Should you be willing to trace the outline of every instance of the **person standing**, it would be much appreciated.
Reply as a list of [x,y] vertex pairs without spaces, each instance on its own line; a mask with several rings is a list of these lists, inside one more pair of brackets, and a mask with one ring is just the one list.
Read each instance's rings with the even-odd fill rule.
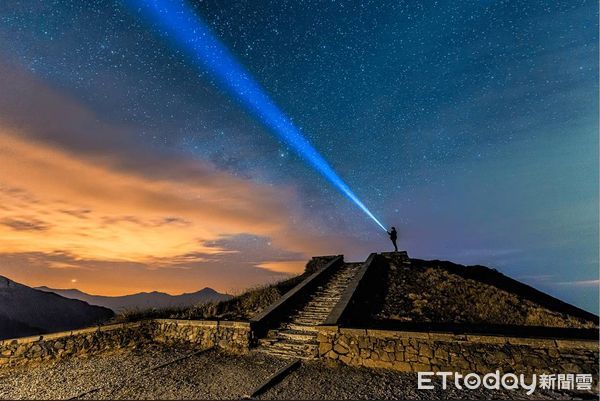
[[390,232],[387,232],[394,246],[396,252],[398,251],[397,244],[397,233],[396,228],[392,226]]

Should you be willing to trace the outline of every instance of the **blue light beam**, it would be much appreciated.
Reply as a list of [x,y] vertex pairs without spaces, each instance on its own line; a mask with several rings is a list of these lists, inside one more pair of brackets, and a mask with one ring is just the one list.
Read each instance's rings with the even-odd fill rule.
[[142,15],[164,35],[213,76],[224,89],[274,133],[282,142],[286,144],[364,212],[382,229],[387,230],[381,223],[359,199],[328,163],[301,133],[285,114],[281,111],[249,73],[235,58],[221,41],[212,33],[207,25],[181,0],[124,0],[132,9]]

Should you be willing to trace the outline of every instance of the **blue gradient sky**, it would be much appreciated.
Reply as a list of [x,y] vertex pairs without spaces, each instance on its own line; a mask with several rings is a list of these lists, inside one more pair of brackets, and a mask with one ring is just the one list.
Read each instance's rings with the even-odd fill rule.
[[[385,1],[190,1],[191,6],[384,225],[396,225],[402,247],[414,257],[484,264],[589,310],[598,312],[598,3],[592,1],[563,2],[562,5],[539,1],[414,2]],[[12,107],[0,112],[0,128],[28,125],[16,134],[40,146],[52,146],[87,162],[102,160],[112,171],[131,172],[152,180],[161,175],[176,180],[174,159],[207,164],[216,172],[253,187],[283,191],[294,199],[285,201],[269,228],[247,223],[225,227],[220,233],[216,219],[212,230],[196,239],[202,246],[202,258],[166,261],[174,253],[165,251],[163,262],[188,269],[172,269],[169,276],[152,268],[148,260],[102,259],[97,253],[78,250],[84,247],[72,238],[55,248],[31,249],[2,248],[5,263],[0,273],[18,279],[33,251],[39,285],[74,286],[107,293],[114,283],[105,279],[120,263],[141,264],[138,271],[149,277],[143,288],[173,291],[212,286],[227,290],[277,278],[280,271],[268,263],[298,262],[313,253],[346,253],[348,260],[391,248],[385,235],[357,208],[269,133],[213,81],[213,78],[118,1],[9,1],[0,5],[0,55],[4,66],[25,82],[0,95],[0,101]],[[75,105],[86,112],[77,125],[65,123],[74,106],[59,108],[54,114],[63,124],[50,132],[43,118],[30,111],[44,103]],[[17,207],[3,218],[6,226],[22,235],[26,230],[14,220],[44,220],[43,215],[30,216]],[[249,255],[249,249],[261,249],[234,273],[218,272],[226,263],[231,263],[231,251]],[[50,268],[58,251],[63,264],[93,266],[94,273]],[[258,193],[250,198],[259,212],[266,196]],[[227,186],[227,193],[237,193],[238,181]],[[35,97],[41,90],[53,93],[41,100]],[[211,252],[211,244],[218,243],[219,252]]]

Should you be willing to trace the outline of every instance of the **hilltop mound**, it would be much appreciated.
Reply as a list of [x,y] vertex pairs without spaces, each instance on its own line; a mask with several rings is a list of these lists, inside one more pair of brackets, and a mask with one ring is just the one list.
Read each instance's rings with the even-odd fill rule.
[[403,260],[391,254],[384,254],[387,265],[383,270],[381,283],[384,294],[378,306],[370,317],[375,320],[391,320],[400,322],[495,325],[535,326],[569,328],[593,328],[598,326],[598,317],[592,314],[570,305],[484,266],[465,266],[438,260],[429,261],[417,259]]

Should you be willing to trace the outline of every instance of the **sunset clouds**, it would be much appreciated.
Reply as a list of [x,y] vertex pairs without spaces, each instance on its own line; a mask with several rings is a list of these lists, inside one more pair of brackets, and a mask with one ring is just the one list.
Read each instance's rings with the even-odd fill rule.
[[249,232],[259,235],[269,235],[284,229],[286,219],[286,205],[291,203],[292,195],[285,191],[250,183],[215,171],[205,173],[210,179],[196,183],[168,181],[122,172],[100,164],[79,159],[73,155],[38,142],[24,140],[15,134],[0,133],[0,141],[3,145],[0,151],[3,167],[0,171],[2,215],[0,219],[0,234],[4,239],[0,245],[0,252],[28,252],[34,243],[37,251],[50,252],[59,249],[67,249],[78,257],[145,262],[156,262],[166,258],[173,258],[193,252],[215,253],[221,250],[207,247],[203,244],[224,235]]
[[[262,254],[235,262],[242,278],[249,274],[247,263],[255,270],[250,282],[259,282],[263,276],[300,272],[308,255],[327,251],[327,245],[302,222],[302,211],[294,189],[263,184],[222,171],[208,163],[135,146],[126,130],[101,123],[81,105],[21,73],[11,72],[21,84],[10,83],[0,102],[6,106],[0,116],[0,259],[5,258],[4,269],[11,265],[12,278],[34,284],[64,286],[76,279],[83,290],[114,294],[114,285],[108,285],[105,275],[109,264],[112,270],[121,265],[124,275],[133,268],[134,272],[164,269],[171,270],[166,280],[178,281],[177,275],[188,277],[180,289],[189,291],[209,285],[223,289],[245,285],[226,275],[203,281],[202,266],[217,266],[231,254],[241,252],[231,240],[241,235],[262,238],[267,245]],[[151,276],[165,280],[163,273],[145,273],[148,277],[129,283],[127,291],[171,287],[175,292],[179,286],[164,282],[152,282]],[[23,279],[21,273],[37,265],[34,276]],[[193,281],[188,280],[194,271],[200,271]],[[57,271],[64,277],[56,283]]]

